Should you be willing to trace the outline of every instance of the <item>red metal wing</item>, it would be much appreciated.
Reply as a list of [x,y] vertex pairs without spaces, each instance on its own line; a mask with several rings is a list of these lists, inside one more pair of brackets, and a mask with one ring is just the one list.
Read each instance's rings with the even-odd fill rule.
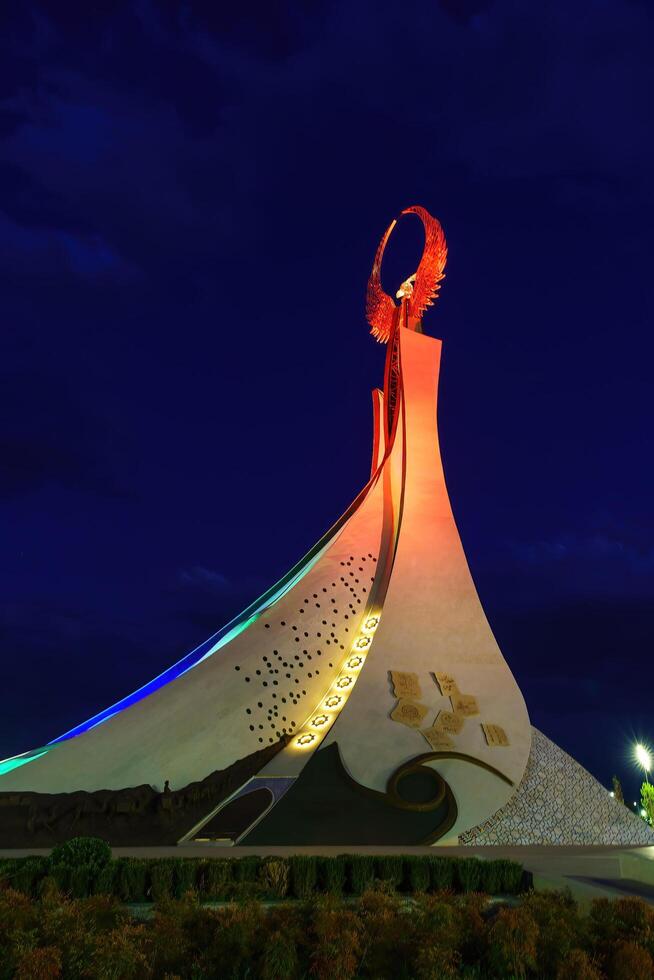
[[380,342],[385,343],[389,340],[395,314],[397,308],[391,297],[383,289],[381,283],[381,264],[384,251],[389,237],[396,223],[395,218],[387,229],[378,246],[367,288],[366,301],[366,316],[371,328],[371,334]]
[[408,316],[421,319],[427,307],[432,305],[440,288],[440,283],[444,276],[444,270],[447,258],[447,245],[444,233],[440,222],[420,206],[413,206],[402,211],[401,215],[416,214],[422,222],[425,230],[425,244],[420,263],[417,270],[413,292],[409,300]]

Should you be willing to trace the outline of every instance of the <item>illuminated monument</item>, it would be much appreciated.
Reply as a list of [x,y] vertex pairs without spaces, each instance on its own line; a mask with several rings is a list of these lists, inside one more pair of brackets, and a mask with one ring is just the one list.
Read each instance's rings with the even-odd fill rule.
[[380,268],[394,220],[380,241],[367,291],[367,314],[374,337],[388,346],[383,390],[373,391],[374,431],[370,480],[340,519],[279,583],[207,642],[138,691],[41,748],[0,763],[0,836],[15,843],[47,843],[75,833],[97,833],[116,843],[153,843],[192,840],[220,840],[256,844],[581,843],[652,844],[652,832],[574,761],[531,726],[525,702],[495,640],[477,596],[451,510],[439,452],[436,405],[442,342],[422,334],[422,316],[437,294],[448,252],[440,223],[420,207],[410,207],[400,217],[415,215],[424,226],[425,246],[417,272],[399,287],[396,304],[381,288]]

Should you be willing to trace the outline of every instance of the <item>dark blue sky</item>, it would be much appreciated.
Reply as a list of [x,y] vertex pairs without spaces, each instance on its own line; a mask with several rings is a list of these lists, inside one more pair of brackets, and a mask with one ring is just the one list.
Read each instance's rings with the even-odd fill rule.
[[[0,14],[0,655],[3,663],[0,757],[41,744],[138,686],[208,636],[286,570],[336,518],[367,478],[371,432],[370,388],[382,381],[383,351],[367,336],[363,297],[375,247],[388,220],[404,206],[420,202],[441,219],[451,246],[447,279],[425,328],[444,340],[440,422],[448,484],[473,574],[501,646],[526,696],[533,722],[607,783],[614,771],[636,786],[627,751],[633,735],[654,738],[651,697],[654,638],[654,520],[652,516],[652,289],[654,18],[646,0],[540,4],[465,0],[375,2],[147,2],[58,3],[7,4]],[[389,255],[388,286],[412,269],[420,239],[407,223]]]

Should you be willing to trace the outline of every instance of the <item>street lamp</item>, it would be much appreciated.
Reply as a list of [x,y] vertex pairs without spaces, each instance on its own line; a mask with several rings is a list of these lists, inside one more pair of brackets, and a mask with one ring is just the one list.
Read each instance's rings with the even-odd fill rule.
[[638,742],[635,747],[635,754],[637,762],[644,770],[647,783],[649,783],[648,774],[651,768],[652,761],[650,753],[645,746]]

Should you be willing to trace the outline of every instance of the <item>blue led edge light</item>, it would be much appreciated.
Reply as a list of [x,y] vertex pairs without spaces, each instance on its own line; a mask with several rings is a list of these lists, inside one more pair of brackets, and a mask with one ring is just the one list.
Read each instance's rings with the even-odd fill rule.
[[215,653],[243,632],[305,576],[324,553],[369,488],[368,484],[341,518],[297,564],[262,596],[215,634],[169,668],[134,692],[48,743],[51,746],[75,737],[95,727],[156,691],[163,686],[181,676]]
[[[319,540],[308,553],[265,593],[216,633],[180,660],[134,692],[48,743],[48,748],[75,737],[101,724],[184,674],[215,653],[243,632],[302,579],[322,556],[376,482],[379,475],[379,470],[336,522]],[[37,757],[33,753],[27,761]]]

